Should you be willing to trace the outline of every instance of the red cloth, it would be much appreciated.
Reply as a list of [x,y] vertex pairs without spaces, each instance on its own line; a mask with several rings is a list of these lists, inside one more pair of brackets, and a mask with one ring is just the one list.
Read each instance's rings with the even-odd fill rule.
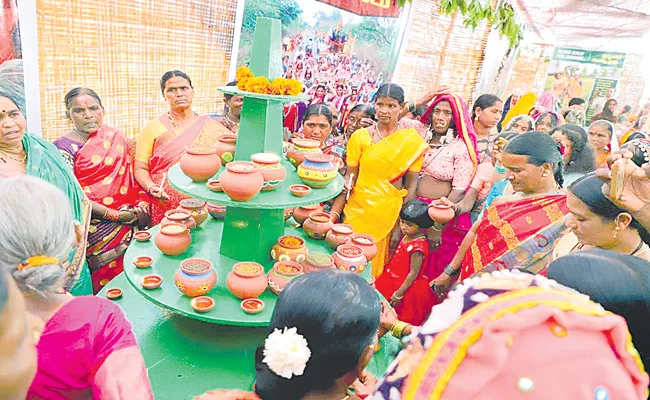
[[421,238],[406,242],[402,239],[384,272],[380,275],[375,284],[376,288],[385,298],[390,300],[393,295],[401,286],[406,279],[411,269],[411,256],[415,253],[420,251],[424,256],[418,277],[406,291],[402,300],[394,307],[400,320],[417,326],[424,323],[432,308],[437,302],[437,298],[429,286],[429,280],[425,274],[429,249],[429,245],[426,238]]

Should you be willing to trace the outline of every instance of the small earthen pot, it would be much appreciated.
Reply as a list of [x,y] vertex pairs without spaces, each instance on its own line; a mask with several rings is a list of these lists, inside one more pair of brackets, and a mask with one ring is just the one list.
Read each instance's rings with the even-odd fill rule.
[[200,148],[188,148],[180,160],[180,167],[184,174],[191,178],[195,182],[205,182],[219,171],[220,167],[220,160],[215,149],[207,148]]
[[139,242],[144,242],[149,241],[151,237],[151,233],[146,231],[139,231],[134,234],[134,239]]
[[208,312],[213,309],[215,305],[215,301],[211,298],[206,296],[200,296],[192,299],[190,303],[192,308],[197,312],[202,313]]
[[181,208],[186,210],[190,212],[191,218],[193,218],[195,222],[197,227],[206,221],[209,215],[206,206],[206,202],[201,200],[195,199],[182,199],[180,203]]
[[146,256],[138,256],[133,259],[133,264],[138,268],[147,268],[151,266],[152,264],[152,257]]
[[367,261],[362,249],[355,245],[344,244],[338,247],[336,252],[332,256],[338,269],[356,273],[359,274],[365,270]]
[[148,275],[142,278],[141,285],[144,289],[151,290],[155,289],[161,286],[163,280],[161,276],[153,274],[152,275]]
[[118,288],[110,288],[112,289],[107,289],[105,293],[106,297],[111,300],[115,300],[121,298],[123,294],[122,290]]
[[297,168],[305,159],[305,154],[310,153],[322,153],[322,150],[320,148],[320,142],[316,140],[310,139],[294,139],[291,145],[287,148],[286,156],[289,161],[292,165]]
[[311,192],[311,188],[309,186],[302,184],[294,184],[289,187],[289,190],[291,194],[297,197],[303,197],[307,195]]
[[303,224],[303,229],[306,235],[310,238],[316,240],[324,240],[326,237],[328,231],[332,228],[333,224],[331,220],[331,216],[327,213],[318,211],[320,212],[312,212],[307,220]]
[[378,250],[375,239],[371,235],[356,233],[351,235],[351,243],[361,248],[368,261],[371,261],[377,254]]
[[274,294],[279,295],[290,282],[297,277],[304,274],[302,265],[296,262],[288,261],[279,261],[274,264],[273,268],[268,275],[268,284]]
[[297,167],[298,176],[304,184],[317,189],[326,187],[335,179],[338,174],[338,168],[334,164],[334,156],[330,155],[314,153],[309,153],[305,154],[305,160]]
[[448,199],[443,198],[435,200],[430,204],[428,209],[428,213],[431,219],[436,222],[442,224],[446,223],[450,221],[454,218],[455,214],[453,208],[453,204]]
[[165,218],[160,222],[161,227],[170,223],[179,223],[185,225],[189,230],[193,230],[197,226],[196,222],[192,217],[192,212],[188,210],[181,208],[177,208],[165,212]]
[[336,267],[333,259],[330,255],[322,253],[313,253],[307,255],[306,259],[302,262],[304,273],[308,273],[330,269],[335,269]]
[[281,158],[277,155],[273,153],[259,153],[251,155],[252,162],[257,166],[264,179],[264,185],[261,191],[268,191],[276,189],[283,181],[286,175],[286,170],[281,164]]
[[293,261],[300,262],[304,261],[308,252],[307,247],[306,249],[304,239],[294,236],[283,236],[279,238],[277,243],[271,248],[271,255],[274,261]]
[[219,180],[211,180],[207,182],[206,185],[208,188],[210,190],[214,192],[223,192],[223,189]]
[[301,225],[309,218],[309,214],[316,211],[323,211],[323,209],[320,205],[314,204],[296,208],[294,210],[293,217],[296,222]]
[[185,252],[189,247],[191,243],[191,237],[189,229],[184,224],[171,223],[161,227],[159,233],[155,236],[154,241],[157,247],[160,249],[163,254],[170,256],[177,256]]
[[206,205],[208,212],[214,219],[218,220],[222,220],[225,218],[226,212],[226,206],[208,203]]
[[216,154],[220,157],[222,165],[226,166],[225,165],[234,160],[234,156],[236,147],[237,135],[225,133],[219,137],[218,142],[216,149]]
[[248,314],[256,314],[260,312],[264,309],[265,305],[263,301],[259,299],[252,298],[250,299],[246,299],[241,302],[240,306],[243,311]]
[[284,218],[285,222],[290,218],[294,215],[293,214],[294,209],[293,208],[289,208],[284,210]]
[[250,162],[239,161],[235,161],[227,164],[225,171],[220,175],[220,182],[224,191],[232,200],[244,202],[249,200],[256,196],[261,190],[264,184],[264,179],[262,175],[259,171],[256,165]]
[[351,236],[354,232],[353,226],[346,224],[334,224],[329,232],[327,232],[326,238],[327,246],[335,251],[339,245],[345,244],[351,240]]
[[179,269],[175,272],[174,279],[177,288],[185,295],[189,297],[195,297],[202,296],[210,292],[215,285],[217,280],[217,273],[213,268],[211,262],[205,259],[199,258],[190,258],[183,261]]
[[236,297],[240,299],[244,299],[258,297],[266,290],[267,284],[267,278],[261,265],[254,262],[239,262],[234,265],[233,269],[226,279],[226,284],[231,293]]

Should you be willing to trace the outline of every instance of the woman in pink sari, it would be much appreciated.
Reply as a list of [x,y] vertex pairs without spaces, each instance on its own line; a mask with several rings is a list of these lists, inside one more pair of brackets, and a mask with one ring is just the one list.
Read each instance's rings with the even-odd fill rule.
[[177,207],[182,199],[187,198],[169,186],[166,178],[169,168],[179,161],[187,148],[191,146],[204,147],[216,146],[218,137],[225,133],[232,133],[218,121],[206,116],[200,116],[192,110],[192,101],[194,92],[189,75],[177,70],[166,72],[161,79],[161,92],[171,108],[161,116],[150,121],[141,132],[138,137],[135,161],[135,178],[151,197],[151,205],[152,225],[158,224],[164,217],[164,212]]
[[[26,398],[55,400],[76,399],[153,399],[145,365],[129,322],[118,305],[106,299],[93,296],[72,297],[63,290],[65,275],[64,263],[70,250],[78,245],[80,235],[79,224],[74,222],[67,197],[59,189],[35,177],[22,176],[0,180],[0,237],[11,238],[3,243],[3,255],[0,259],[0,273],[9,273],[25,296],[26,310],[44,324],[37,345],[38,369]],[[32,338],[32,333],[24,329],[24,334]]]

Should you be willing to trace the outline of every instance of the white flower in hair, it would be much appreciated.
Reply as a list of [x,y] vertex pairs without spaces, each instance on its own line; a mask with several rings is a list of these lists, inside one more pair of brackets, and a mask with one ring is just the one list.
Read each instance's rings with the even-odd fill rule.
[[277,328],[266,338],[263,353],[264,356],[263,361],[277,375],[290,380],[294,375],[298,376],[302,375],[311,356],[311,352],[309,348],[306,340],[302,335],[298,334],[296,328],[285,328],[281,331]]

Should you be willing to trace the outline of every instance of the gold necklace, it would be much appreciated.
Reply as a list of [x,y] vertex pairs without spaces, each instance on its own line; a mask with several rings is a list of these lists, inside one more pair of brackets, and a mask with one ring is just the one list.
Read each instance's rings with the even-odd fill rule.
[[[1,154],[10,159],[17,162],[24,164],[26,164],[27,155],[26,154],[21,158],[19,158],[6,152],[2,150],[0,150],[0,154]],[[6,159],[5,161],[3,157],[3,160],[6,164]]]

